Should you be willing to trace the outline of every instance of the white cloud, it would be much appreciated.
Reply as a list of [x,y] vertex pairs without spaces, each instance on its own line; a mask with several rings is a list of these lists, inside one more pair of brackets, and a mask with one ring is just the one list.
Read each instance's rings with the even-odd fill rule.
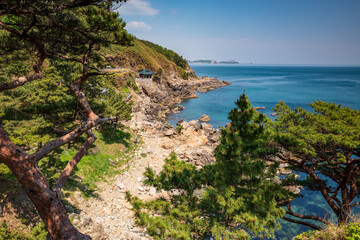
[[152,29],[151,26],[147,25],[145,22],[141,22],[134,21],[127,23],[126,28],[127,30],[132,31],[138,31],[142,32],[144,31],[148,31]]
[[129,0],[121,6],[118,10],[119,14],[127,16],[128,15],[138,15],[151,16],[155,15],[159,13],[159,10],[156,9],[152,7],[151,6],[149,2],[144,0]]

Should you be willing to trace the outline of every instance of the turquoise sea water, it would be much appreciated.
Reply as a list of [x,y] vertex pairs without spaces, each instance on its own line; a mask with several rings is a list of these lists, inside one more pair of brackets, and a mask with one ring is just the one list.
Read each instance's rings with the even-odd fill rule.
[[291,107],[303,107],[310,110],[308,103],[317,100],[339,103],[355,109],[360,109],[360,67],[304,67],[282,66],[249,66],[227,65],[191,65],[198,76],[218,77],[218,79],[232,82],[232,85],[206,93],[198,93],[199,98],[187,100],[180,104],[187,108],[180,113],[169,116],[169,123],[174,124],[178,119],[182,118],[187,121],[197,119],[203,114],[208,114],[214,127],[223,126],[227,121],[227,114],[234,106],[234,101],[245,91],[253,105],[266,108],[263,113],[268,114],[272,113],[272,109],[278,101],[283,101]]
[[[270,117],[273,108],[277,102],[283,101],[292,108],[301,107],[310,110],[309,102],[320,100],[337,103],[355,109],[360,109],[360,67],[316,67],[294,66],[251,66],[229,65],[191,65],[198,76],[218,77],[218,79],[228,81],[232,83],[232,85],[206,93],[198,93],[199,98],[187,100],[182,103],[185,108],[182,112],[169,116],[169,123],[175,125],[178,119],[182,118],[186,121],[197,119],[202,115],[206,114],[210,116],[210,122],[214,127],[223,126],[228,122],[227,115],[230,110],[234,107],[234,102],[244,91],[249,97],[249,99],[253,106],[266,107],[261,111]],[[304,190],[300,193],[305,197],[296,199],[293,203],[293,211],[303,214],[315,214],[331,218],[331,211],[319,193]],[[304,231],[309,230],[309,228],[281,220],[282,225],[282,229],[276,233],[276,239],[290,239],[294,236]]]

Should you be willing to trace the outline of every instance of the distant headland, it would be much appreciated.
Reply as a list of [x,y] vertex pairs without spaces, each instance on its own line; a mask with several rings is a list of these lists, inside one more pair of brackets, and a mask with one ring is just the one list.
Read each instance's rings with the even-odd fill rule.
[[240,63],[234,60],[220,61],[219,62],[215,60],[204,59],[200,59],[198,60],[194,60],[190,61],[189,59],[188,63],[191,64],[197,63],[208,64],[238,64]]

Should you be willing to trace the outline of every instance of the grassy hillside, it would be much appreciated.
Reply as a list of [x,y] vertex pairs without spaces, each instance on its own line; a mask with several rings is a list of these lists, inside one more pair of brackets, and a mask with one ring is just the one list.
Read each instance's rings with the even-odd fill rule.
[[153,43],[149,41],[144,40],[140,40],[142,43],[161,54],[163,54],[169,60],[173,62],[179,67],[180,67],[184,69],[188,69],[189,67],[189,66],[186,60],[181,56],[177,53],[169,49],[163,47],[159,45]]
[[[104,54],[108,60],[113,66],[111,67],[124,67],[131,68],[137,71],[148,69],[156,73],[161,68],[164,76],[165,76],[171,73],[177,73],[181,78],[186,78],[186,72],[181,66],[177,66],[174,62],[167,58],[171,58],[171,54],[163,55],[171,52],[175,54],[174,61],[180,56],[172,51],[161,47],[159,45],[153,44],[151,42],[135,39],[134,42],[134,46],[126,47],[116,45],[112,45],[107,48],[102,50],[102,54]],[[178,63],[183,66],[185,63]],[[186,64],[186,69],[188,66]]]

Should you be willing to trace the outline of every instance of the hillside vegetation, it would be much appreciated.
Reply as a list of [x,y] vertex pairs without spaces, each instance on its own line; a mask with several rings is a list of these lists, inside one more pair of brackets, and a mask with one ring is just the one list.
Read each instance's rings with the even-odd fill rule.
[[[73,80],[78,78],[83,69],[80,62],[57,58],[44,59],[41,80],[30,82],[19,88],[0,92],[0,123],[10,136],[12,141],[29,153],[33,153],[50,141],[54,140],[78,126],[86,117],[84,112],[69,88]],[[92,197],[97,189],[99,181],[105,181],[124,171],[123,167],[133,156],[136,145],[137,134],[113,124],[105,124],[95,130],[98,138],[73,171],[63,189],[66,198],[72,196],[75,191],[79,191],[85,197]],[[94,69],[100,69],[107,66],[131,68],[134,72],[147,69],[157,72],[157,77],[168,78],[188,76],[186,71],[190,71],[185,60],[176,53],[172,51],[146,41],[141,41],[128,35],[128,46],[113,43],[95,47],[91,64],[91,74],[99,73]],[[94,76],[88,81],[82,84],[82,90],[86,91],[87,99],[93,111],[104,116],[113,116],[116,121],[130,119],[132,105],[131,98],[131,92],[138,90],[134,80],[134,73],[119,73],[109,76],[101,76],[101,71],[99,76]],[[12,232],[12,229],[19,229],[26,234],[30,234],[29,229],[36,225],[40,220],[33,206],[27,208],[23,208],[19,199],[28,201],[14,175],[6,165],[0,159],[0,211],[1,220],[6,219],[8,225],[0,224],[0,239],[16,239],[17,232]],[[36,62],[37,56],[32,49],[14,49],[0,58],[0,85],[5,84],[21,76],[34,73],[33,66]],[[80,137],[78,143],[72,142],[61,147],[39,161],[38,165],[47,181],[53,186],[60,175],[62,170],[86,141],[85,137]],[[0,28],[0,38],[10,39],[10,35]],[[81,55],[71,51],[71,57],[75,58]],[[64,199],[65,206],[76,209]],[[36,239],[33,234],[29,239]]]
[[184,69],[188,69],[189,67],[189,66],[186,60],[181,56],[175,52],[169,49],[163,47],[159,45],[153,43],[149,41],[144,40],[140,40],[142,43],[154,50],[164,55],[168,60],[172,61],[178,66]]
[[189,67],[186,61],[176,53],[160,46],[152,43],[148,41],[135,39],[133,46],[128,46],[112,45],[108,48],[104,48],[101,52],[105,55],[106,59],[110,62],[112,67],[123,67],[130,68],[136,71],[140,71],[146,69],[148,69],[154,72],[158,72],[162,68],[162,77],[168,78],[171,74],[175,74],[184,79],[187,79],[187,71],[190,71]]

